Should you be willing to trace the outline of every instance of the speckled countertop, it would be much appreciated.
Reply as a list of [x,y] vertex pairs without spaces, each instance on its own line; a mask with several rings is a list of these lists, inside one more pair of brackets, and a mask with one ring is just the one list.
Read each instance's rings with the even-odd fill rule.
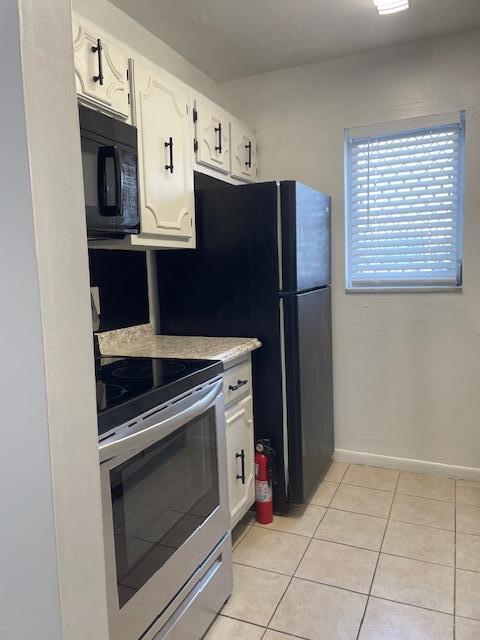
[[100,350],[103,355],[116,356],[156,357],[221,360],[225,363],[241,357],[260,347],[262,343],[256,338],[224,337],[207,337],[155,335],[151,325],[147,324],[98,334]]

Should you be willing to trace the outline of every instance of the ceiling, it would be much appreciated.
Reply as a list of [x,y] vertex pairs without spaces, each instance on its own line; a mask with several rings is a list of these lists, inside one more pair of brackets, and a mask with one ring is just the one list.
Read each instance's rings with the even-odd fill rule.
[[392,15],[378,16],[371,0],[110,0],[118,7],[214,79],[220,82],[384,46],[409,42],[432,36],[480,27],[480,0],[411,0],[411,9]]

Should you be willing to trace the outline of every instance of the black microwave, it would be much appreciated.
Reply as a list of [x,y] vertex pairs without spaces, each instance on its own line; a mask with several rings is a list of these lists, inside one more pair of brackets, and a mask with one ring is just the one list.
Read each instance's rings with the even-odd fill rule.
[[138,181],[138,173],[137,128],[89,108],[79,105],[79,116],[81,139],[82,162],[88,237],[92,239],[109,237],[114,238],[122,237],[126,234],[135,234],[139,232]]

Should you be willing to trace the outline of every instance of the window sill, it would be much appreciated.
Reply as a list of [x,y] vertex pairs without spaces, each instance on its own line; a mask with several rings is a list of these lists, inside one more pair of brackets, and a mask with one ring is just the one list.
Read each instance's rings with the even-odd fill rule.
[[462,285],[457,286],[402,286],[390,287],[386,286],[366,287],[346,287],[344,291],[348,294],[365,293],[462,293],[463,289]]

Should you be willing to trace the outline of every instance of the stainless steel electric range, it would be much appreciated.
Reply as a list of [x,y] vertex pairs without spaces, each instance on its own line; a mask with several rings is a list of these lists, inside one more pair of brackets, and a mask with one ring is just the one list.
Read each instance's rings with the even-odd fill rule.
[[98,359],[96,368],[101,480],[110,634],[116,640],[199,640],[232,591],[231,546],[228,509],[222,371],[222,363],[202,360],[192,360],[102,357]]

